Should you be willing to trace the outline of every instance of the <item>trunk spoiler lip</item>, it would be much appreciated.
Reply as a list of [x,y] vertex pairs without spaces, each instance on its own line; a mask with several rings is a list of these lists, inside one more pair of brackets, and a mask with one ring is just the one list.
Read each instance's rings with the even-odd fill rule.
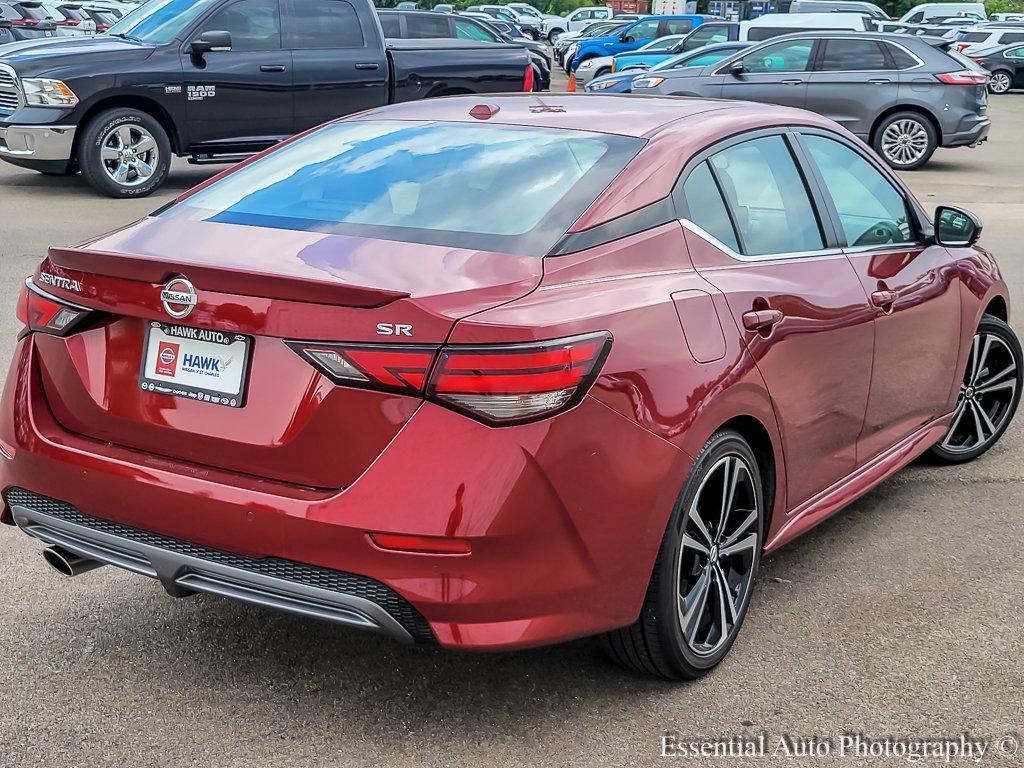
[[60,269],[163,285],[175,276],[185,276],[203,289],[222,293],[291,301],[371,309],[383,307],[395,301],[411,297],[409,292],[331,282],[284,274],[249,272],[231,267],[175,261],[150,257],[77,248],[61,248],[51,247],[48,252],[49,262]]

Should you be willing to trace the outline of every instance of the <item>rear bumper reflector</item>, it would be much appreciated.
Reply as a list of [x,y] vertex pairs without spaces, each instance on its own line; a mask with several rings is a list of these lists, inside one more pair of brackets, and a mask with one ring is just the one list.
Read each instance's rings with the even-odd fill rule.
[[17,488],[10,488],[4,497],[16,524],[29,535],[84,557],[160,580],[171,594],[204,592],[270,608],[386,634],[402,642],[434,642],[434,637],[425,619],[407,601],[384,584],[367,577],[276,558],[252,558],[218,550],[88,516],[68,504]]

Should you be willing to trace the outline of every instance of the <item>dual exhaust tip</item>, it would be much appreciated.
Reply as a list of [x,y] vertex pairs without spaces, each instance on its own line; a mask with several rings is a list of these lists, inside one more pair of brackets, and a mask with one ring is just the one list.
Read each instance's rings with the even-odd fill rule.
[[105,563],[83,557],[58,546],[52,546],[43,551],[43,559],[55,570],[67,577],[77,576],[103,566]]

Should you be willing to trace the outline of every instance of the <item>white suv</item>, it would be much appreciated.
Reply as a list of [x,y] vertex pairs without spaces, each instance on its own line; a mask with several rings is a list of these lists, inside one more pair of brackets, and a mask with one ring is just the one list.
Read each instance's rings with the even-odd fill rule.
[[559,35],[567,32],[580,30],[596,21],[602,21],[612,19],[613,11],[610,7],[587,7],[579,8],[564,17],[549,18],[544,20],[542,26],[542,34],[552,42]]

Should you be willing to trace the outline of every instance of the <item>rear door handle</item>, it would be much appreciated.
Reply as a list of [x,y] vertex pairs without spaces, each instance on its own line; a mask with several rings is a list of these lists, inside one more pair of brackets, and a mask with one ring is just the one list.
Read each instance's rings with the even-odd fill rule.
[[881,85],[882,84],[889,84],[893,82],[891,79],[885,78],[878,78],[874,79],[870,79],[869,82],[871,84]]
[[742,316],[743,326],[749,331],[759,331],[769,329],[783,320],[784,316],[780,310],[774,309],[766,310],[754,310],[746,312]]
[[380,64],[375,62],[364,62],[360,63],[356,63],[354,67],[358,70],[377,70],[380,68]]
[[879,290],[871,293],[871,303],[877,307],[884,308],[891,306],[898,297],[897,292],[890,290]]
[[780,81],[786,85],[800,85],[805,82],[801,79],[787,79]]
[[273,73],[282,73],[286,71],[286,67],[283,65],[260,65],[260,72]]

